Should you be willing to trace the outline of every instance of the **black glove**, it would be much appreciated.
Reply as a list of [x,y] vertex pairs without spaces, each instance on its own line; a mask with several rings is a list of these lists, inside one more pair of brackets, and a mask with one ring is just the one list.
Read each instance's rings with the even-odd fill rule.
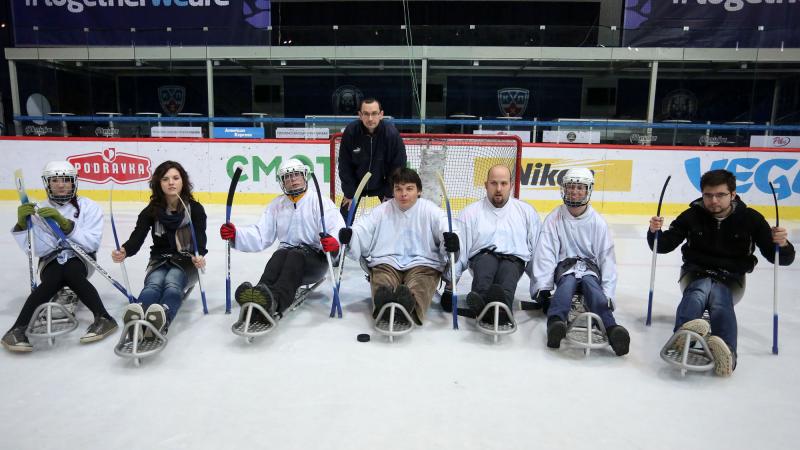
[[452,311],[452,291],[448,289],[445,289],[441,296],[440,304],[443,310],[449,313],[453,312]]
[[521,302],[522,310],[542,310],[545,315],[546,315],[549,308],[551,295],[550,291],[544,290],[540,290],[537,294],[536,298],[532,299],[532,302]]
[[444,232],[443,234],[445,250],[450,253],[454,253],[459,251],[459,240],[458,236],[454,233],[450,232]]
[[353,231],[352,233],[352,228],[342,228],[339,232],[339,242],[343,245],[348,245],[350,242],[352,237]]

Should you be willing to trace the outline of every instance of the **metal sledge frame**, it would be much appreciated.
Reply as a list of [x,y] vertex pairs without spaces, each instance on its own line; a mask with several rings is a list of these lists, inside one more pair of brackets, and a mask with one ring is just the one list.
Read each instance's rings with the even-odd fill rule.
[[[258,337],[265,335],[273,330],[277,327],[281,317],[274,317],[267,312],[262,306],[252,302],[242,304],[238,320],[231,327],[231,331],[235,334],[246,338],[247,343],[251,343]],[[297,290],[294,301],[282,315],[284,316],[293,311],[303,304],[307,297],[319,286],[323,283],[324,278],[314,283],[302,286]],[[268,322],[251,322],[254,308],[264,316]]]
[[[670,338],[661,350],[660,355],[664,361],[679,368],[682,376],[685,376],[687,371],[703,372],[714,370],[714,363],[713,356],[704,338],[697,333],[689,330],[679,330]],[[675,348],[675,342],[682,337],[684,338],[683,347],[679,349]],[[693,343],[699,343],[700,348],[693,348]]]
[[[476,326],[480,332],[493,336],[494,343],[497,343],[500,335],[507,335],[513,333],[517,330],[517,325],[511,310],[505,303],[499,302],[489,302],[483,309],[476,319]],[[501,309],[505,311],[511,322],[510,324],[499,325],[499,314]],[[492,314],[493,320],[491,325],[481,321],[488,314]]]
[[[375,329],[380,333],[389,337],[389,342],[393,342],[395,336],[401,336],[409,333],[415,328],[415,324],[409,312],[401,305],[395,302],[390,302],[383,305],[379,311],[377,316],[379,319],[374,322]],[[398,310],[407,319],[407,323],[394,322]],[[388,321],[382,318],[388,308],[389,316]]]
[[600,349],[609,346],[606,330],[599,315],[586,311],[582,293],[573,295],[568,321],[568,327],[565,339],[572,345],[579,348],[583,348],[585,357],[589,357],[592,349]]
[[[26,328],[25,334],[30,338],[47,338],[50,346],[53,346],[56,337],[72,332],[78,327],[78,320],[69,312],[65,306],[55,302],[47,302],[37,307],[34,312],[31,320]],[[63,314],[64,318],[58,319],[53,319],[53,311],[54,309]],[[44,314],[44,321],[39,317]]]
[[[135,366],[139,367],[141,363],[141,359],[158,353],[166,346],[168,341],[166,337],[149,322],[145,320],[135,320],[126,323],[122,331],[120,339],[114,349],[115,354],[121,357],[133,359]],[[151,333],[153,337],[145,337],[145,328]]]
[[[147,320],[141,319],[128,322],[124,326],[119,340],[114,349],[115,354],[123,358],[133,359],[135,367],[139,367],[143,358],[152,356],[162,351],[168,342],[167,337],[158,330]],[[185,301],[193,290],[195,285],[193,284],[187,287],[182,296],[182,301]],[[152,333],[150,337],[145,337],[145,328]]]

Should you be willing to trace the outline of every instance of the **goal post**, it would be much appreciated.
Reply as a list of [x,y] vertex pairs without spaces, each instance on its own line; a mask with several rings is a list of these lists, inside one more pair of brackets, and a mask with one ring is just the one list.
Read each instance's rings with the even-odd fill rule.
[[[459,211],[469,204],[486,196],[484,183],[489,169],[493,166],[501,164],[511,169],[513,186],[512,196],[519,199],[522,149],[522,142],[519,137],[512,135],[411,134],[402,132],[401,137],[405,145],[407,156],[407,165],[419,173],[423,187],[423,198],[427,198],[439,205],[443,205],[440,189],[436,178],[438,173],[442,173],[453,211]],[[338,205],[343,197],[338,171],[338,157],[342,133],[337,133],[330,138],[330,177],[331,199]],[[378,198],[363,198],[358,209],[368,210],[378,204]]]

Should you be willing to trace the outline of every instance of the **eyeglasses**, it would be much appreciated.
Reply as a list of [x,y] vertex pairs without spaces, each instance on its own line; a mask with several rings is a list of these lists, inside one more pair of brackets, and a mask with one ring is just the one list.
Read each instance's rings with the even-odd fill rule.
[[714,199],[721,200],[730,195],[731,193],[727,192],[729,193],[703,193],[702,195],[703,199],[708,200]]
[[359,112],[359,114],[363,117],[378,117],[381,113],[381,111],[376,111],[378,112]]

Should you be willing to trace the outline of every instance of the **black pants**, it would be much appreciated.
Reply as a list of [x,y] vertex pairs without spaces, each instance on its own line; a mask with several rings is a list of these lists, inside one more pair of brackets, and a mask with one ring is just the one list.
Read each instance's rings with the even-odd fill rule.
[[497,284],[501,285],[505,293],[506,303],[510,305],[512,303],[518,282],[521,277],[524,270],[524,261],[517,259],[511,259],[504,255],[498,255],[491,253],[486,252],[478,254],[470,259],[469,265],[473,273],[472,290],[483,297],[485,297],[489,288],[492,284]]
[[48,302],[62,287],[67,286],[73,290],[77,296],[97,318],[101,316],[111,318],[106,311],[97,291],[87,278],[87,269],[83,261],[77,257],[72,257],[63,266],[55,260],[51,261],[41,272],[41,282],[27,299],[13,327],[27,326],[31,319],[37,307]]
[[316,282],[324,277],[327,269],[327,259],[323,253],[307,247],[295,247],[291,248],[279,248],[269,260],[259,281],[269,287],[278,303],[277,311],[283,313],[293,302],[296,291],[302,285]]

